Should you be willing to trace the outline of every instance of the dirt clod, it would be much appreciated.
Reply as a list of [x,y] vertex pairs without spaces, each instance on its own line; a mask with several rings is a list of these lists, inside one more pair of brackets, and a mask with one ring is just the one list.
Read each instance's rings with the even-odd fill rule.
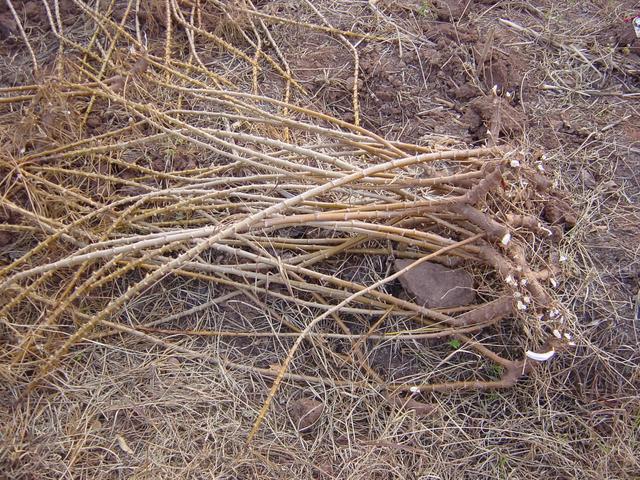
[[[412,269],[399,278],[406,292],[416,297],[418,303],[431,308],[443,308],[471,304],[475,299],[475,292],[473,288],[473,278],[463,270],[453,270],[436,263],[425,262]],[[395,268],[397,272],[409,265],[414,261],[402,259],[395,262]]]
[[308,398],[304,397],[292,402],[289,407],[289,414],[299,432],[304,432],[311,428],[318,421],[324,410],[324,404],[316,399]]
[[526,120],[521,112],[517,110],[504,98],[491,96],[483,96],[475,99],[470,102],[463,118],[463,121],[468,124],[470,133],[477,139],[481,139],[485,138],[490,130],[492,131],[495,125],[501,134],[511,137],[522,133],[523,129],[526,124]]
[[464,14],[466,9],[466,5],[468,2],[460,0],[438,0],[433,2],[435,7],[438,20],[455,22],[461,19]]

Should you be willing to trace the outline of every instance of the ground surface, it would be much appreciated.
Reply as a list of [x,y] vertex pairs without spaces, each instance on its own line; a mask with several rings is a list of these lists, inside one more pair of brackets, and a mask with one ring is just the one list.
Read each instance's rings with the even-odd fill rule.
[[[576,2],[530,1],[312,1],[318,13],[302,1],[255,1],[272,38],[262,47],[272,55],[286,59],[292,75],[307,92],[300,104],[353,123],[354,47],[358,53],[359,120],[363,127],[390,140],[420,145],[481,146],[490,143],[507,144],[522,152],[522,162],[550,177],[558,194],[552,201],[526,206],[564,234],[556,249],[566,260],[556,297],[572,315],[568,321],[578,346],[543,366],[508,390],[434,393],[411,408],[384,401],[381,391],[351,392],[323,385],[287,383],[279,392],[259,434],[247,447],[245,439],[272,383],[265,379],[157,350],[126,335],[88,340],[72,351],[62,374],[16,407],[12,388],[3,393],[0,477],[13,478],[397,478],[435,479],[476,478],[543,478],[640,479],[640,344],[638,340],[640,293],[640,42],[624,19],[640,12],[640,3],[608,1]],[[222,295],[203,280],[166,279],[132,302],[121,317],[126,323],[172,307],[174,314]],[[371,349],[369,365],[393,379],[419,372],[432,350],[446,357],[459,345],[443,342],[416,342]],[[33,84],[31,60],[10,10],[0,6],[0,87]],[[254,358],[256,367],[268,369],[282,363],[282,338],[191,340],[180,345],[210,353],[222,351],[231,359]],[[186,317],[181,328],[260,328],[261,304],[239,297]],[[53,71],[58,46],[41,3],[13,1],[41,67]],[[149,52],[164,55],[165,2],[141,1],[139,10]],[[205,28],[253,56],[252,49],[242,34],[249,21],[240,13],[229,18],[213,15],[200,19]],[[326,274],[364,283],[392,268],[385,257],[372,257],[365,261],[327,266]],[[156,171],[187,171],[205,166],[186,146],[174,147],[171,169],[165,166],[165,151],[148,149],[142,167]],[[4,122],[4,141],[25,138],[25,149],[36,149],[38,124],[61,121],[52,109],[17,133]],[[94,136],[123,121],[111,114],[108,102],[100,100],[85,125]],[[91,29],[72,0],[58,4],[63,25],[88,39]],[[286,94],[281,74],[267,69],[253,92],[279,99]],[[340,37],[334,33],[273,20],[271,16],[385,37],[384,41]],[[201,63],[215,71],[222,54],[214,44],[198,46]],[[21,247],[14,233],[0,232],[4,266]],[[230,80],[251,89],[251,67],[228,68]],[[2,321],[2,341],[10,344],[20,327],[16,320]],[[188,35],[175,28],[176,56],[188,54]],[[298,362],[309,361],[308,375],[325,359],[306,350]],[[110,15],[117,22],[123,19],[126,3],[116,2]],[[474,354],[466,352],[466,366],[476,368]],[[123,196],[136,187],[124,183],[117,192]],[[496,344],[511,331],[494,331]],[[12,372],[2,367],[10,387]],[[388,291],[401,292],[398,282]],[[404,40],[394,42],[393,31]]]

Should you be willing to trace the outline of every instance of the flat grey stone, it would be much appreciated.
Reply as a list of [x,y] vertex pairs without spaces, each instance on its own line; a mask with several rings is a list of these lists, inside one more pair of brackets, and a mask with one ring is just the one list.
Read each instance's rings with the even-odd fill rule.
[[[446,308],[462,306],[472,304],[475,299],[475,291],[473,287],[473,278],[466,271],[459,269],[451,269],[437,263],[425,262],[410,270],[399,278],[403,287],[408,294],[415,298],[418,304],[430,308]],[[395,260],[395,272],[399,271],[414,262],[414,260],[404,259]]]

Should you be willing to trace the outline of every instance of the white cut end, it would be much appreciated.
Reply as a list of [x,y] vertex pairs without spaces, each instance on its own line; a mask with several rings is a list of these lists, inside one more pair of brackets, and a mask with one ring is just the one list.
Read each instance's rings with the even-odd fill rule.
[[541,163],[537,163],[537,169],[542,172],[546,171],[545,170],[544,165]]
[[526,304],[519,300],[518,299],[517,305],[517,309],[523,311],[528,309],[526,308],[528,308]]
[[511,239],[511,234],[508,232],[502,237],[501,242],[504,246],[507,246],[509,243]]
[[567,340],[571,340],[572,338],[572,336],[568,333],[564,333],[564,338]]
[[558,284],[557,283],[556,279],[552,277],[551,276],[550,281],[551,285],[555,288],[556,288]]
[[526,286],[528,284],[528,280],[525,278],[523,279],[521,279],[520,284],[522,286]]
[[557,339],[561,339],[562,337],[562,335],[559,330],[555,329],[553,330],[553,334]]
[[549,312],[549,316],[550,318],[554,318],[558,316],[560,314],[559,310],[555,309]]
[[521,166],[520,162],[516,159],[514,159],[510,161],[510,166],[513,168],[517,168]]
[[576,343],[572,341],[571,341],[567,343],[569,344],[567,345],[572,346],[576,346]]
[[498,86],[497,84],[493,86],[492,91],[491,89],[492,94],[497,96]]
[[526,351],[526,356],[531,359],[540,362],[547,361],[552,358],[555,354],[555,350],[551,350],[543,353],[539,353],[531,351]]
[[513,277],[512,275],[508,275],[505,280],[505,282],[509,285],[513,286],[517,286],[517,282]]
[[414,394],[417,393],[421,392],[420,391],[419,387],[415,386],[413,386],[410,388],[410,392]]
[[553,232],[549,229],[546,228],[540,224],[538,225],[540,229],[540,230],[544,231],[547,235],[547,236],[551,237],[553,234]]
[[569,259],[566,256],[562,255],[561,257],[560,255],[559,261],[561,262],[565,262]]
[[523,300],[525,304],[530,304],[531,302],[531,298],[529,296],[525,296],[524,295]]

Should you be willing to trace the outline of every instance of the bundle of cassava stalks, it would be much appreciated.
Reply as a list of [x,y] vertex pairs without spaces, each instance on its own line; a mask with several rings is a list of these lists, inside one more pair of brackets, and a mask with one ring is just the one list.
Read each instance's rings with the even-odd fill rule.
[[[168,31],[162,39],[167,48],[157,53],[147,45],[133,4],[117,18],[73,2],[79,13],[96,24],[96,34],[81,41],[63,27],[59,11],[45,9],[58,50],[54,64],[42,65],[31,44],[35,82],[0,89],[2,257],[0,319],[8,340],[1,346],[4,377],[15,388],[16,400],[27,397],[44,383],[57,382],[76,346],[91,340],[112,346],[130,337],[178,355],[273,379],[261,419],[283,381],[382,390],[387,397],[400,398],[457,390],[511,387],[535,365],[571,343],[562,328],[562,311],[551,290],[561,280],[562,260],[555,247],[563,234],[562,214],[554,224],[542,222],[539,215],[555,196],[551,182],[536,165],[537,158],[506,145],[472,149],[452,148],[442,143],[417,145],[388,140],[359,126],[357,77],[352,84],[354,122],[347,122],[307,107],[305,93],[279,55],[257,47],[253,56],[199,26],[197,4],[167,2]],[[371,364],[372,351],[387,344],[401,350],[407,344],[443,355],[394,373]],[[259,363],[218,341],[240,337],[261,350],[270,337],[272,364]],[[198,57],[198,42],[211,42],[230,63],[229,71],[214,71]],[[448,281],[443,304],[410,279],[427,266],[424,289]],[[265,69],[281,82],[281,98],[260,91]],[[243,319],[234,318],[225,310],[234,300],[245,306]],[[217,314],[218,324],[194,321],[205,310]],[[460,350],[465,368],[455,371],[450,349]],[[481,368],[469,369],[470,361],[493,365],[493,376]],[[187,41],[179,50],[172,35],[182,34]],[[234,61],[245,65],[245,78],[235,72]],[[317,26],[343,39],[345,35],[327,26]],[[258,29],[263,18],[256,15],[250,24]]]

